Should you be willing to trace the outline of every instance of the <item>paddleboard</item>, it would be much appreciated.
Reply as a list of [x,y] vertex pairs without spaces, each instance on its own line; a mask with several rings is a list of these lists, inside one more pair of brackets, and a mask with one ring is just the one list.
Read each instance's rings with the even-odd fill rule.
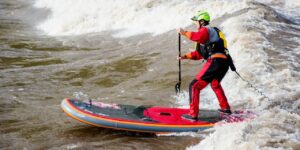
[[192,121],[184,119],[181,116],[188,113],[188,109],[180,108],[172,108],[153,106],[139,106],[116,104],[111,104],[93,101],[82,101],[74,99],[69,99],[67,98],[62,101],[61,106],[64,112],[69,116],[81,122],[91,125],[99,127],[116,129],[117,130],[122,130],[139,132],[152,133],[160,133],[158,134],[177,132],[195,132],[207,129],[213,127],[216,123],[221,121],[228,122],[237,122],[244,121],[252,117],[253,118],[252,112],[248,111],[234,111],[232,115],[227,115],[219,112],[216,110],[200,110],[198,120],[196,121]]

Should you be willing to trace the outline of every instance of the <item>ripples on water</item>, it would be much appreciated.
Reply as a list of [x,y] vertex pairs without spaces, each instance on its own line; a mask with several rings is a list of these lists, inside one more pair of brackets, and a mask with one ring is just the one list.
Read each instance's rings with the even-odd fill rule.
[[[141,104],[152,104],[169,105],[173,92],[174,80],[176,76],[171,72],[176,72],[176,58],[172,64],[168,64],[169,58],[161,58],[162,49],[167,50],[176,49],[176,39],[173,34],[166,34],[167,38],[154,39],[148,35],[116,40],[108,35],[111,33],[92,34],[73,37],[66,37],[54,38],[43,35],[32,26],[44,17],[46,12],[32,8],[30,3],[22,1],[13,1],[7,0],[0,3],[0,87],[0,116],[1,135],[0,148],[17,149],[27,148],[32,149],[76,149],[80,148],[89,149],[93,148],[108,149],[151,149],[183,149],[189,144],[196,144],[200,138],[186,137],[156,137],[152,135],[131,133],[93,127],[79,123],[67,117],[60,109],[60,101],[66,97],[74,97],[74,93],[79,92],[85,94],[87,98],[101,99],[101,101],[140,105]],[[169,65],[172,69],[166,70],[162,67],[154,67],[158,65]],[[31,13],[30,17],[22,18]],[[145,40],[135,40],[141,38]]]
[[[139,134],[92,127],[75,121],[65,115],[60,108],[60,103],[63,98],[68,97],[86,99],[91,98],[105,102],[141,105],[157,105],[170,106],[174,105],[174,86],[177,82],[177,36],[174,30],[154,37],[147,34],[118,39],[111,37],[112,34],[118,33],[118,31],[103,31],[99,33],[90,33],[86,35],[50,37],[35,28],[38,23],[45,19],[50,10],[32,8],[32,2],[23,0],[2,0],[0,4],[0,115],[0,148],[9,149],[94,149],[164,149],[184,149],[188,146],[198,144],[204,137],[178,136],[155,136],[147,134]],[[265,112],[255,121],[248,123],[245,128],[237,127],[237,132],[242,130],[243,138],[235,141],[242,142],[230,146],[252,145],[246,142],[253,139],[268,141],[259,146],[266,147],[299,147],[298,124],[294,120],[299,116],[299,94],[293,81],[299,78],[299,55],[295,50],[298,46],[299,30],[296,26],[298,22],[286,17],[275,11],[270,7],[257,2],[249,2],[249,7],[233,12],[215,20],[212,24],[220,26],[239,27],[239,23],[227,25],[226,19],[237,22],[246,20],[243,24],[245,34],[237,34],[232,28],[224,28],[224,32],[233,33],[227,39],[242,50],[231,51],[233,56],[239,56],[237,65],[247,79],[251,80],[274,98],[272,102],[265,102],[261,98],[238,80],[231,74],[223,81],[229,98],[238,100],[232,102],[236,108],[256,108],[259,103],[267,103],[267,107],[275,109],[266,111],[262,105],[258,108]],[[192,79],[201,62],[184,62],[183,67],[183,89],[187,89],[187,85]],[[231,136],[225,131],[235,131],[235,127],[229,127],[225,130],[221,127],[210,137],[205,137],[203,147],[213,148],[211,144],[220,136]],[[184,41],[182,50],[190,49],[190,43]],[[258,18],[246,18],[244,14],[252,17],[262,15],[263,21]],[[204,96],[210,97],[209,92],[203,92]],[[288,134],[289,138],[280,137],[284,134]],[[272,32],[264,28],[267,24]],[[236,138],[232,137],[226,137],[229,141]],[[212,105],[217,103],[214,101],[209,101]],[[148,7],[158,4],[153,2]],[[255,64],[249,67],[249,62]],[[272,135],[269,131],[278,133]],[[283,78],[278,79],[281,73]],[[258,79],[260,76],[267,79]],[[204,134],[209,135],[212,131]]]

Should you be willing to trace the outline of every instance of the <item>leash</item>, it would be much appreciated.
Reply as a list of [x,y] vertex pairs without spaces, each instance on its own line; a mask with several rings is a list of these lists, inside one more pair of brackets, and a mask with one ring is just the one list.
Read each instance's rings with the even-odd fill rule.
[[271,100],[265,93],[261,91],[250,82],[244,78],[235,70],[234,72],[237,74],[240,79],[241,79],[245,82],[258,93],[262,96],[269,101],[271,101]]

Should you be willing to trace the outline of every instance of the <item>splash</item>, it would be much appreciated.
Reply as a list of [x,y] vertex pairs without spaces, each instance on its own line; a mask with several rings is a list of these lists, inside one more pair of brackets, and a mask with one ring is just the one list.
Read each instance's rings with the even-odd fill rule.
[[37,0],[34,7],[50,9],[51,13],[46,20],[37,27],[50,35],[56,36],[75,35],[98,32],[105,31],[115,31],[114,37],[125,37],[145,33],[149,33],[155,35],[161,34],[174,29],[177,27],[187,26],[191,24],[190,18],[194,14],[195,10],[204,10],[217,12],[211,16],[214,18],[221,16],[225,11],[220,11],[220,9],[233,11],[245,7],[239,3],[235,3],[236,0],[228,2],[216,1],[205,3],[198,1],[190,1],[174,0],[170,1],[142,0],[113,1],[97,0],[91,0],[87,1],[83,0]]
[[[295,149],[300,146],[299,131],[300,114],[299,110],[300,100],[299,95],[300,91],[299,80],[299,52],[300,48],[299,5],[296,1],[273,0],[213,1],[184,1],[179,0],[167,1],[140,1],[136,0],[120,1],[106,1],[100,0],[96,1],[70,0],[37,0],[35,6],[49,9],[52,13],[37,27],[52,36],[75,35],[106,31],[113,31],[115,36],[123,37],[146,33],[154,35],[162,34],[177,27],[190,25],[190,18],[196,10],[207,9],[212,15],[212,20],[216,20],[227,38],[229,49],[239,73],[272,99],[267,100],[241,80],[234,73],[229,72],[223,80],[222,85],[233,109],[253,109],[257,114],[256,118],[247,122],[217,125],[213,130],[214,132],[206,135],[204,140],[197,145],[189,147],[188,149],[268,149],[276,148],[281,149]],[[214,94],[209,88],[207,88],[201,92],[200,108],[218,109],[218,103]],[[178,105],[184,107],[188,107],[188,92],[185,91],[175,98]]]
[[89,98],[88,94],[83,93],[82,91],[77,91],[79,92],[74,92],[73,95],[76,99],[79,99],[88,100]]

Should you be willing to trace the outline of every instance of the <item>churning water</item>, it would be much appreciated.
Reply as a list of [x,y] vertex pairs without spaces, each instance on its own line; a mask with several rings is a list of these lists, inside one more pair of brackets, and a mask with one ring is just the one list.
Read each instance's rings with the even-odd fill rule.
[[[202,1],[186,0],[129,0],[125,1],[83,0],[1,0],[0,5],[0,125],[0,148],[7,149],[187,149],[274,149],[300,149],[300,25],[300,0],[212,0]],[[60,109],[60,102],[65,97],[86,99],[91,98],[103,102],[142,105],[156,105],[178,107],[187,106],[187,92],[182,93],[179,97],[175,96],[174,86],[177,82],[177,34],[174,28],[183,27],[195,31],[189,18],[198,10],[207,10],[212,15],[212,26],[218,26],[226,35],[230,51],[239,73],[261,91],[267,98],[256,91],[232,72],[228,72],[222,83],[230,104],[235,109],[249,109],[255,111],[257,118],[247,122],[215,126],[213,129],[199,133],[191,133],[173,134],[169,136],[156,136],[137,134],[92,127],[75,121],[67,117]],[[183,89],[187,90],[188,85],[202,65],[203,61],[185,61],[182,66],[183,76]],[[207,88],[201,92],[200,108],[218,109],[218,103],[211,89]],[[183,39],[183,51],[187,53],[193,44]]]

